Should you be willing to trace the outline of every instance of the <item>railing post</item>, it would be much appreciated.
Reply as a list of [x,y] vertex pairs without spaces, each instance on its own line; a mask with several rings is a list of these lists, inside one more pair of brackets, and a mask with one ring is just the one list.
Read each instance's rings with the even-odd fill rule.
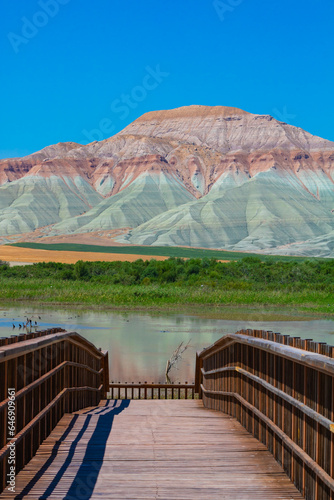
[[109,391],[109,366],[108,351],[102,351],[103,356],[102,360],[103,374],[103,399],[107,399]]
[[201,370],[203,366],[203,360],[201,356],[200,355],[200,351],[198,351],[197,353],[196,351],[196,356],[195,375],[195,386],[194,391],[199,394],[199,399],[203,398],[202,397],[201,382],[202,384],[202,375]]

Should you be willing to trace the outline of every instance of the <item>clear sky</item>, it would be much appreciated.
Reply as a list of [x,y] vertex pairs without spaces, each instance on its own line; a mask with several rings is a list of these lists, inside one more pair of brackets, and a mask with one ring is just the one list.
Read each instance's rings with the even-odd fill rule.
[[194,104],[235,106],[253,113],[270,114],[281,120],[303,128],[312,133],[334,141],[333,117],[334,113],[333,85],[334,79],[334,38],[333,34],[334,2],[329,0],[56,0],[3,0],[0,22],[0,55],[1,59],[0,100],[0,158],[25,155],[59,141],[73,141],[85,144],[95,139],[106,139],[145,112]]

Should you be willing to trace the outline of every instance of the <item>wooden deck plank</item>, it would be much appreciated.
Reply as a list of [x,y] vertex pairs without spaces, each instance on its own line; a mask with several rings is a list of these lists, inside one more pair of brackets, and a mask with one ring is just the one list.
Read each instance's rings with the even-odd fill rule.
[[216,411],[204,409],[200,400],[143,400],[127,402],[102,401],[98,407],[89,408],[64,416],[50,435],[41,446],[36,455],[16,477],[16,496],[5,491],[0,498],[67,499],[153,500],[188,500],[297,499],[303,498],[264,446],[250,435],[235,419]]

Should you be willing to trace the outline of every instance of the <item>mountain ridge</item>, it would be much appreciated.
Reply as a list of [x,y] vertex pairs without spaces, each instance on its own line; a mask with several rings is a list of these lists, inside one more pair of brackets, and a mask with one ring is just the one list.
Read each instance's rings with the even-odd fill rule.
[[236,108],[219,106],[213,107],[195,105],[163,111],[153,111],[143,115],[112,137],[85,145],[71,142],[55,144],[23,158],[0,160],[0,243],[30,239],[66,237],[102,233],[103,237],[124,244],[175,245],[273,253],[277,250],[288,252],[293,248],[301,254],[333,256],[334,206],[334,143],[282,122],[268,115],[256,115]]

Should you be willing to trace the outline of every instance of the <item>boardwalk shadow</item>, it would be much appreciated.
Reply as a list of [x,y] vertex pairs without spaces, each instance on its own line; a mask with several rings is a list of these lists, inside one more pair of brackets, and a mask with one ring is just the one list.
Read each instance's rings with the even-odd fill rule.
[[[97,415],[98,419],[96,425],[87,445],[85,453],[78,470],[70,486],[68,491],[63,498],[67,500],[85,500],[90,498],[94,489],[103,461],[107,441],[112,429],[114,417],[119,414],[129,406],[130,400],[122,400],[120,401],[108,402],[107,406],[97,409],[92,409],[85,413],[86,418],[76,437],[72,442],[66,459],[61,467],[42,496],[38,499],[46,499],[50,498],[67,471],[68,478],[68,469],[74,456],[78,444],[83,437],[89,426],[93,415]],[[75,415],[69,426],[61,438],[55,445],[49,458],[42,468],[38,472],[33,479],[16,498],[24,498],[31,490],[37,482],[49,468],[54,461],[61,443],[65,440],[77,421],[79,416]],[[64,489],[63,484],[60,488]]]

